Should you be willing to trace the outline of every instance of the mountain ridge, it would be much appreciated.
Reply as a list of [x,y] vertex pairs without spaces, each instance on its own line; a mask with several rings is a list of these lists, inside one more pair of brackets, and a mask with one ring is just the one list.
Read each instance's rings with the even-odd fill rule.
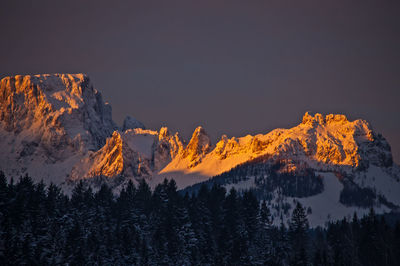
[[[218,177],[225,188],[254,189],[274,200],[282,197],[281,192],[288,199],[303,201],[306,206],[317,206],[323,195],[337,198],[332,208],[336,208],[338,213],[345,213],[369,206],[379,207],[381,212],[397,209],[400,205],[400,167],[393,162],[390,145],[381,134],[376,133],[367,121],[360,119],[351,121],[343,114],[312,114],[306,112],[298,125],[287,129],[279,128],[264,134],[228,138],[225,134],[213,145],[205,129],[200,126],[195,129],[187,144],[177,132],[172,134],[166,126],[158,130],[146,129],[143,123],[127,115],[121,128],[112,120],[111,106],[104,102],[100,93],[93,86],[88,76],[81,74],[45,74],[7,77],[0,80],[0,132],[1,140],[0,168],[9,176],[31,175],[34,179],[63,185],[65,189],[79,180],[113,182],[113,190],[118,191],[130,180],[137,184],[143,178],[154,187],[164,179],[175,178],[179,189]],[[289,201],[275,203],[291,205]],[[320,224],[327,217],[318,219]],[[282,216],[282,212],[278,212],[276,217]]]
[[[6,77],[1,80],[0,115],[3,130],[14,133],[18,137],[23,136],[25,132],[33,133],[34,140],[21,139],[24,144],[19,153],[22,157],[33,154],[39,145],[48,151],[47,157],[57,160],[68,158],[59,155],[67,148],[83,157],[78,161],[101,162],[89,159],[98,156],[108,157],[104,152],[120,151],[120,156],[108,156],[111,161],[103,164],[95,171],[96,165],[83,167],[93,169],[89,174],[77,170],[79,163],[74,164],[71,179],[78,179],[76,172],[88,178],[100,175],[111,177],[122,174],[123,163],[133,159],[124,160],[124,154],[129,157],[129,153],[135,152],[139,154],[137,160],[148,160],[147,166],[140,170],[145,165],[139,162],[133,167],[138,169],[130,171],[132,176],[142,176],[168,172],[197,173],[211,177],[229,170],[234,166],[262,155],[269,154],[274,156],[295,158],[303,161],[317,169],[334,168],[340,167],[350,171],[354,168],[368,168],[369,164],[385,167],[391,166],[393,162],[389,144],[381,135],[374,132],[367,121],[359,119],[350,122],[345,115],[337,114],[326,115],[305,113],[300,124],[288,129],[274,129],[270,133],[228,138],[224,135],[214,146],[203,127],[197,127],[186,146],[177,133],[164,144],[166,152],[161,158],[155,150],[162,151],[157,145],[158,141],[169,136],[168,128],[162,128],[158,131],[145,131],[143,123],[129,116],[124,121],[122,128],[118,128],[111,117],[111,106],[103,102],[101,95],[92,85],[87,75],[81,74],[44,74],[42,75]],[[140,156],[141,150],[130,149],[126,143],[129,135],[145,138],[148,134],[156,137],[148,143],[151,154]],[[117,143],[112,139],[118,136],[126,136]],[[169,145],[172,145],[173,153],[169,153]],[[122,147],[110,147],[117,144]],[[168,142],[173,140],[174,144]],[[101,156],[99,150],[103,151]]]

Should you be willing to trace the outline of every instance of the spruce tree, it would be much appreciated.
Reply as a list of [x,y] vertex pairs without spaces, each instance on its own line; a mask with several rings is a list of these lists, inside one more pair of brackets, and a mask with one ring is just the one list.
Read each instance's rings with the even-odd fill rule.
[[301,204],[298,201],[295,208],[293,211],[289,226],[289,233],[292,246],[291,265],[307,265],[308,261],[306,252],[308,249],[308,239],[307,232],[309,227],[308,222],[307,216],[305,211]]

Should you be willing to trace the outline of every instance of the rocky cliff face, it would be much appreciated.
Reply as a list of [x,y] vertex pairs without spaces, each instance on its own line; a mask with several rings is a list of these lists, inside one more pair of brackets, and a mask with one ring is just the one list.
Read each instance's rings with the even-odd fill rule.
[[79,148],[97,149],[104,145],[106,139],[116,127],[111,116],[111,107],[103,102],[101,95],[98,91],[94,89],[88,77],[82,74],[56,74],[52,75],[17,76],[4,78],[0,82],[0,120],[3,125],[3,129],[18,135],[28,131],[33,134],[43,147],[52,148],[61,148],[65,145],[87,145]]
[[[82,74],[47,74],[45,75],[33,75],[6,77],[0,81],[0,128],[2,139],[1,147],[3,151],[0,167],[6,171],[14,174],[22,174],[26,172],[33,172],[45,178],[49,173],[45,173],[46,164],[55,164],[71,160],[70,164],[77,160],[89,150],[97,150],[103,146],[116,127],[111,116],[111,107],[103,102],[101,94],[94,89],[88,77]],[[66,166],[59,169],[60,175],[64,176],[71,170]],[[54,172],[50,171],[52,175],[60,176],[54,168]],[[45,164],[41,167],[43,171],[37,168],[40,164]]]
[[301,145],[303,152],[313,160],[320,163],[338,165],[344,165],[353,167],[366,168],[371,164],[384,167],[390,167],[393,162],[390,147],[387,142],[381,135],[374,132],[368,122],[359,119],[351,122],[343,115],[334,115],[332,114],[324,116],[318,113],[312,116],[307,112],[303,118],[302,124],[297,127],[295,131],[299,137],[296,138]]
[[185,149],[183,150],[181,158],[183,159],[187,158],[189,162],[188,167],[188,168],[192,168],[199,164],[204,156],[211,150],[211,142],[209,137],[203,128],[201,126],[196,128],[194,132],[190,141]]

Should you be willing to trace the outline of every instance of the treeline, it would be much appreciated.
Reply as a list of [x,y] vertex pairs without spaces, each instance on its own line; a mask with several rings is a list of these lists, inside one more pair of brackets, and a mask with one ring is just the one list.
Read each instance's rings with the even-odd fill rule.
[[96,192],[81,182],[76,185],[70,197],[63,194],[59,187],[52,185],[46,186],[42,183],[34,183],[28,175],[15,182],[8,182],[4,175],[0,172],[0,265],[206,265],[400,265],[400,224],[390,225],[372,212],[359,220],[356,216],[350,221],[344,220],[328,225],[326,229],[309,229],[306,212],[300,204],[295,207],[288,225],[283,224],[276,226],[272,224],[270,213],[265,203],[260,203],[250,191],[239,195],[234,189],[227,193],[223,187],[216,185],[211,188],[204,186],[193,196],[178,194],[175,182],[166,180],[152,191],[143,180],[136,186],[130,182],[117,196],[105,184]]
[[[191,194],[196,192],[203,184],[210,188],[215,184],[221,185],[236,184],[254,178],[255,187],[251,188],[259,200],[270,200],[277,189],[282,195],[286,197],[295,197],[300,198],[312,196],[321,193],[324,189],[323,182],[321,176],[316,175],[314,171],[306,165],[298,163],[293,171],[287,167],[287,161],[281,160],[272,160],[267,156],[262,156],[247,162],[243,163],[235,167],[230,170],[198,184],[185,188],[185,191]],[[289,163],[295,163],[291,161]]]

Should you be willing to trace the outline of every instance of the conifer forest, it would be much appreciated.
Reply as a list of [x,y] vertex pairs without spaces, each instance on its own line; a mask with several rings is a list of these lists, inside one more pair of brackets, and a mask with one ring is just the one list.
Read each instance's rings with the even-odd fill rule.
[[60,188],[52,184],[36,183],[28,176],[7,182],[7,178],[1,172],[0,179],[0,265],[300,265],[400,265],[400,223],[389,221],[383,216],[375,215],[373,209],[364,217],[354,216],[350,219],[345,219],[316,228],[309,228],[306,211],[299,202],[293,210],[289,221],[278,225],[272,223],[270,212],[265,202],[261,202],[250,192],[239,193],[233,189],[229,191],[218,185],[209,188],[202,186],[197,193],[183,194],[178,190],[174,181],[164,181],[152,191],[143,179],[136,187],[131,181],[117,196],[106,184],[95,190],[81,181],[75,186],[70,196],[65,195]]

